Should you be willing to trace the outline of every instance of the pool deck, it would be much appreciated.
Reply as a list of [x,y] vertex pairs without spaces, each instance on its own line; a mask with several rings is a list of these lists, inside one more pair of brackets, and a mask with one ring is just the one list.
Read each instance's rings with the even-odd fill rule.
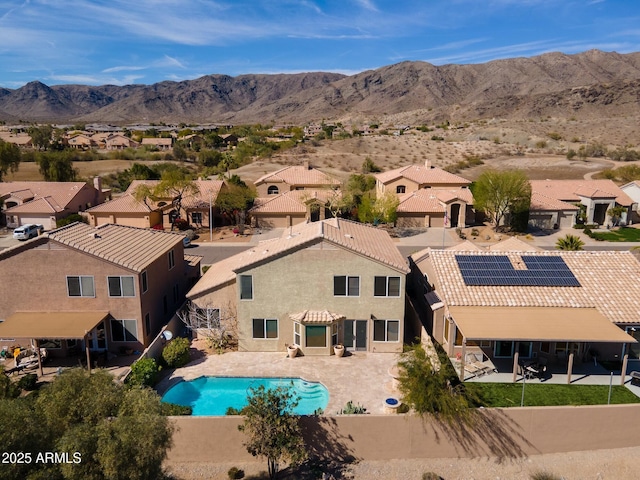
[[343,357],[331,356],[311,356],[290,358],[283,352],[229,352],[219,355],[207,355],[192,362],[185,367],[175,370],[169,377],[162,379],[156,387],[160,394],[164,393],[169,387],[181,380],[190,380],[203,376],[280,377],[300,377],[306,380],[322,382],[329,391],[329,401],[324,414],[334,415],[345,406],[348,401],[364,406],[370,414],[385,414],[384,400],[390,397],[398,397],[399,393],[393,390],[393,380],[389,372],[390,368],[397,364],[399,354],[357,352],[347,353]]

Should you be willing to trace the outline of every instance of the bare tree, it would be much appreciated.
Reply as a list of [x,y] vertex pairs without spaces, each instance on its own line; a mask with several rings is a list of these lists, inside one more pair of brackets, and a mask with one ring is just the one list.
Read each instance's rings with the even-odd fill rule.
[[238,324],[236,311],[234,306],[228,303],[222,308],[209,304],[203,305],[189,301],[183,310],[178,312],[178,316],[189,329],[197,333],[198,337],[204,337],[209,347],[214,349],[220,353],[222,353],[227,349],[237,346],[238,332]]

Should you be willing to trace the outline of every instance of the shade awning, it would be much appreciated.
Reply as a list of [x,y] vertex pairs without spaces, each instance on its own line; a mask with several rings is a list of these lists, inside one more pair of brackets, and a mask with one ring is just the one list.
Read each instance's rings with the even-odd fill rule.
[[304,324],[309,323],[318,323],[325,324],[332,323],[336,321],[345,319],[346,317],[343,315],[338,314],[329,312],[326,310],[320,311],[306,310],[301,312],[288,315],[291,319],[297,322],[300,322]]
[[636,343],[636,340],[610,321],[594,308],[532,307],[498,307],[456,306],[449,308],[449,312],[464,337],[473,340],[547,341],[598,342],[625,343]]
[[109,312],[92,312],[16,312],[0,324],[0,338],[77,339],[81,339],[109,316]]

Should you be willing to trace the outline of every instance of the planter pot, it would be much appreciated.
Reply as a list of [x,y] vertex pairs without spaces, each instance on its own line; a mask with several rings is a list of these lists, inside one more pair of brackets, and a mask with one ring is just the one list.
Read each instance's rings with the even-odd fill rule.
[[337,357],[341,357],[345,354],[344,353],[345,350],[343,345],[336,345],[332,348],[334,348],[334,353]]
[[296,357],[298,351],[298,347],[296,346],[288,346],[287,349],[288,355],[291,359],[292,358]]

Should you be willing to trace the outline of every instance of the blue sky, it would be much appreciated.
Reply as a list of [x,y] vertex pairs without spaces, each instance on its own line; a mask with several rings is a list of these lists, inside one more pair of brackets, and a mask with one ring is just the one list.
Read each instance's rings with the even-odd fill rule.
[[631,0],[291,0],[0,0],[0,87],[17,88],[35,79],[47,84],[150,84],[166,80],[178,81],[197,78],[206,74],[293,73],[309,71],[327,71],[351,74],[407,60],[423,60],[437,65],[479,63],[503,58],[532,56],[554,51],[577,53],[594,48],[625,53],[640,50],[640,1]]

